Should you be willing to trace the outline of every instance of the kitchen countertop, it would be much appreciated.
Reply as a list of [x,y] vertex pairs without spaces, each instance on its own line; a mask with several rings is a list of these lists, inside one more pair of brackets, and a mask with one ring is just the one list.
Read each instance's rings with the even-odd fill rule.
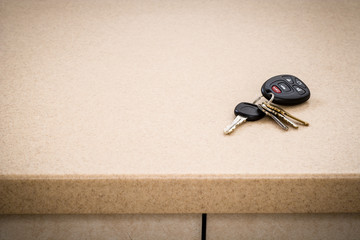
[[[284,212],[360,212],[360,1],[354,1],[225,1],[39,1],[0,1],[0,213],[203,213]],[[233,108],[241,101],[252,101],[259,95],[262,83],[272,76],[286,73],[293,74],[305,82],[311,91],[311,99],[304,104],[285,108],[295,115],[309,122],[311,126],[283,131],[269,118],[246,123],[229,136],[223,135],[223,128],[233,120]]]

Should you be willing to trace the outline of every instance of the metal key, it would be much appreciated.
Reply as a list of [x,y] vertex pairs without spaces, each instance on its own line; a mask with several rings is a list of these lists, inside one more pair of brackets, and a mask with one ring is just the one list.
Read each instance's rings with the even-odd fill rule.
[[265,116],[265,113],[263,112],[254,104],[243,102],[237,105],[234,110],[234,115],[235,113],[236,117],[231,124],[227,126],[224,130],[224,134],[229,134],[235,130],[237,126],[248,121],[255,121],[259,120]]
[[272,118],[283,130],[287,131],[288,129],[288,127],[283,123],[272,113],[264,109],[261,105],[262,104],[259,104],[257,105],[260,110],[268,116]]
[[286,117],[288,117],[295,120],[296,121],[305,126],[308,126],[309,124],[309,123],[298,118],[292,115],[288,112],[278,106],[276,106],[273,104],[266,103],[266,106],[271,109],[281,114]]
[[289,124],[293,127],[297,129],[298,129],[298,125],[288,118],[279,112],[278,112],[274,110],[267,106],[271,105],[265,102],[264,101],[261,105],[264,109],[278,117],[280,117],[283,121],[284,119],[284,122]]

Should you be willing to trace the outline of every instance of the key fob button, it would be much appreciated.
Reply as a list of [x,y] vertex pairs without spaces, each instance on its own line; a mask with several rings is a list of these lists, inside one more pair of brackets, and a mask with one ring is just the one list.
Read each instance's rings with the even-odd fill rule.
[[296,84],[302,87],[305,85],[300,81],[300,80],[296,78],[295,81]]
[[290,83],[288,84],[293,84],[294,83],[293,79],[289,76],[282,76],[282,78],[286,80],[286,82]]
[[290,92],[291,90],[289,86],[285,83],[279,83],[278,85],[280,89],[281,89],[285,92]]
[[272,88],[273,92],[277,93],[281,93],[281,91],[278,87],[274,85],[273,87],[272,85]]
[[298,86],[293,86],[297,92],[301,95],[305,94],[305,90],[301,88]]

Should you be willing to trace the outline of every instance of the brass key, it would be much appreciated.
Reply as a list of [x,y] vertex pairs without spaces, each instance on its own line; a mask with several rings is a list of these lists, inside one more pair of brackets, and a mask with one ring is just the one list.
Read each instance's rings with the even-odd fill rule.
[[284,120],[285,122],[289,124],[293,127],[297,129],[298,129],[298,125],[296,124],[288,118],[279,112],[276,111],[268,107],[264,101],[261,105],[264,109],[270,112]]
[[266,106],[271,109],[287,117],[289,117],[295,120],[305,126],[308,126],[309,124],[309,123],[298,118],[294,116],[288,112],[278,106],[274,106],[273,104],[266,103]]
[[257,105],[260,110],[264,112],[267,116],[271,117],[283,130],[287,131],[288,129],[288,127],[275,116],[276,115],[264,109],[261,105],[262,104],[259,104]]

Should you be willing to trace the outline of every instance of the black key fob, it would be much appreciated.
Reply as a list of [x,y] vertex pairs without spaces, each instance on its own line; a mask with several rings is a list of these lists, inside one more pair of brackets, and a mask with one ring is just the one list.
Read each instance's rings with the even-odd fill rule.
[[271,93],[274,94],[273,104],[274,103],[281,105],[296,105],[302,103],[306,101],[310,98],[310,91],[308,87],[298,78],[292,75],[279,75],[271,78],[266,81],[262,86],[261,91],[263,95],[266,99],[270,100],[271,96]]
[[239,115],[247,119],[247,121],[256,121],[264,117],[265,115],[265,113],[260,110],[257,106],[257,105],[249,103],[243,102],[237,105],[234,110],[234,114],[237,116]]

